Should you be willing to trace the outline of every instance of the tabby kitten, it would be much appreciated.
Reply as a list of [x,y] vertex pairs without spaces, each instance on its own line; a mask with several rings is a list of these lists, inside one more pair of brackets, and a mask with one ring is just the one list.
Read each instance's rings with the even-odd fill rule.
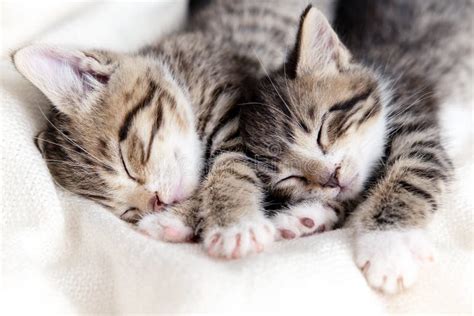
[[[260,168],[259,172],[269,193],[268,201],[297,203],[313,197],[350,201],[357,205],[349,217],[346,225],[355,231],[355,262],[362,270],[370,285],[387,293],[394,293],[413,284],[421,263],[433,259],[433,249],[423,230],[437,208],[452,171],[452,165],[441,143],[437,114],[439,101],[436,89],[441,77],[461,63],[448,43],[450,39],[467,57],[469,44],[461,39],[464,29],[458,26],[466,14],[461,12],[472,5],[464,2],[390,0],[392,1],[358,1],[342,4],[341,9],[347,21],[341,18],[354,55],[343,45],[323,15],[314,8],[308,7],[302,17],[294,49],[283,67],[260,81],[251,102],[243,106],[241,116],[241,132],[248,154],[272,168]],[[292,236],[298,235],[297,227],[287,226],[276,215],[274,222],[278,229],[293,230]],[[292,216],[290,208],[285,217]]]
[[[212,178],[205,178],[201,187],[200,216],[201,220],[198,229],[203,228],[214,222],[220,223],[211,232],[202,234],[204,247],[210,255],[228,258],[236,258],[262,250],[264,245],[274,241],[265,237],[264,231],[274,231],[273,225],[254,225],[269,216],[263,212],[265,201],[262,181],[255,171],[255,161],[243,153],[239,131],[235,129],[229,136],[216,136],[216,139],[226,139],[227,145],[217,146],[213,153],[207,150],[206,160],[214,166],[209,174]],[[243,0],[239,1],[214,1],[211,6],[196,15],[191,23],[191,27],[202,29],[207,35],[214,36],[221,34],[233,45],[234,53],[242,57],[242,62],[255,65],[252,78],[247,78],[241,84],[241,91],[244,95],[248,90],[247,86],[252,84],[254,76],[260,76],[279,68],[284,61],[286,49],[291,48],[301,12],[307,4],[306,0],[278,1],[256,1]],[[298,227],[302,234],[310,234],[332,228],[338,219],[332,205],[323,204],[320,200],[308,199],[293,214],[298,213],[299,217],[280,217],[282,221],[289,220]],[[236,105],[219,124],[238,124],[240,107]],[[334,1],[330,0],[312,1],[327,14],[332,15]],[[250,213],[257,214],[228,229],[230,223],[235,222],[235,215],[241,216]],[[293,234],[288,230],[278,230],[276,237],[281,238]],[[221,179],[220,183],[215,183],[217,178]]]
[[[297,1],[242,1],[216,1],[196,18],[188,31],[170,36],[135,53],[122,53],[94,50],[82,50],[36,45],[26,47],[13,54],[13,61],[18,70],[47,96],[54,106],[49,114],[47,128],[36,137],[36,141],[56,182],[67,190],[93,200],[107,208],[122,219],[136,223],[140,230],[157,239],[178,242],[189,240],[196,228],[201,232],[204,247],[210,254],[221,257],[238,257],[260,251],[275,238],[273,226],[262,211],[262,183],[253,170],[252,162],[243,153],[238,129],[239,113],[238,103],[244,81],[265,69],[273,70],[283,62],[282,45],[290,45],[292,38],[287,25],[295,25],[303,4]],[[254,46],[263,39],[267,40],[265,45]],[[254,51],[260,56],[261,60],[254,59]]]

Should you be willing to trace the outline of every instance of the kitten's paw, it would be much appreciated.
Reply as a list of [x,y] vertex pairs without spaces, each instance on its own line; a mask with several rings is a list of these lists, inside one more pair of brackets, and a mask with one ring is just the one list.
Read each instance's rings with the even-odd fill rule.
[[138,231],[152,238],[164,241],[178,243],[191,241],[193,234],[193,230],[188,226],[174,213],[163,211],[163,212],[147,214],[137,223]]
[[311,202],[294,206],[284,213],[279,213],[271,219],[277,231],[277,239],[291,239],[316,233],[331,230],[337,222],[338,218],[335,211],[333,209],[318,202]]
[[238,223],[225,227],[216,227],[212,228],[203,234],[203,246],[210,256],[231,259],[235,259],[263,251],[265,247],[274,241],[275,229],[271,222],[262,215],[260,216],[241,219]]
[[388,294],[394,294],[413,285],[416,280],[419,270],[423,263],[433,261],[435,252],[434,247],[421,230],[413,229],[405,231],[384,231],[361,233],[356,239],[355,259],[357,266],[361,269],[369,284],[374,288]]

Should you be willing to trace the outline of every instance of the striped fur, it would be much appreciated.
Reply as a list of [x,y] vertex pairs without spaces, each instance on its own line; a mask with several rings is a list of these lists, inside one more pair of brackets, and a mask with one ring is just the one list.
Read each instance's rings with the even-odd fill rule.
[[[255,161],[244,154],[239,132],[240,104],[247,88],[253,81],[251,77],[275,70],[284,60],[283,48],[290,48],[299,15],[306,3],[302,1],[216,1],[213,5],[198,14],[194,19],[189,28],[199,28],[214,37],[222,36],[219,42],[230,42],[236,55],[240,57],[242,62],[251,68],[252,75],[241,82],[238,98],[233,100],[228,110],[217,115],[207,114],[205,122],[211,127],[207,136],[205,154],[208,171],[200,190],[200,199],[201,207],[199,228],[202,232],[203,244],[211,255],[233,258],[260,251],[265,244],[273,240],[271,223],[266,220],[263,211],[264,194],[262,191],[263,183],[256,173]],[[320,1],[326,11],[330,10],[330,1]]]
[[[442,144],[442,137],[438,120],[438,108],[440,101],[463,85],[462,74],[470,71],[468,59],[472,52],[472,45],[468,39],[471,25],[469,21],[473,11],[472,1],[447,2],[435,0],[409,2],[401,0],[391,0],[382,6],[374,1],[355,1],[351,6],[342,4],[339,9],[340,17],[339,27],[355,57],[368,65],[378,65],[378,71],[391,80],[392,99],[386,104],[388,135],[381,166],[376,168],[366,185],[367,192],[361,205],[357,208],[349,222],[360,231],[415,228],[425,226],[440,205],[440,200],[452,173],[452,164]],[[410,22],[410,33],[404,29]],[[384,28],[374,27],[380,23],[384,23]],[[363,13],[371,11],[370,17]]]
[[48,127],[35,138],[55,180],[61,186],[73,192],[93,200],[106,207],[122,218],[136,220],[137,216],[152,209],[151,200],[157,195],[162,203],[169,204],[187,197],[193,193],[198,183],[201,166],[199,140],[195,132],[194,115],[188,93],[172,75],[171,70],[159,60],[151,56],[118,54],[101,51],[80,51],[39,45],[27,47],[15,53],[13,57],[16,66],[22,74],[44,92],[54,105],[48,116]]
[[[294,49],[283,67],[268,76],[264,76],[257,86],[254,93],[242,107],[241,130],[248,155],[261,162],[260,174],[265,180],[269,213],[273,214],[280,203],[291,204],[298,203],[307,199],[338,200],[347,200],[355,197],[362,191],[365,180],[370,175],[370,171],[383,153],[383,145],[386,133],[384,104],[388,95],[377,74],[369,69],[351,61],[350,53],[341,43],[322,14],[315,10],[304,12]],[[331,180],[337,176],[340,186],[331,185]],[[379,134],[377,138],[373,138],[373,133]],[[305,14],[312,14],[309,18]]]
[[468,38],[472,32],[472,1],[357,0],[340,3],[336,22],[348,49],[341,42],[323,16],[314,9],[309,9],[303,14],[294,50],[282,68],[261,79],[252,95],[241,110],[241,130],[247,154],[262,163],[259,173],[266,183],[268,212],[279,219],[282,205],[295,210],[312,198],[341,201],[349,207],[350,213],[346,225],[355,229],[355,261],[362,270],[370,285],[386,293],[394,293],[414,283],[421,262],[433,260],[433,249],[422,230],[439,207],[442,194],[449,183],[453,166],[442,144],[438,118],[438,107],[442,99],[472,79],[472,41]]
[[[458,59],[443,60],[447,53],[444,42],[456,34],[460,47],[467,47],[458,28],[452,11],[462,10],[462,4],[444,5],[437,1],[430,5],[408,5],[401,10],[397,1],[391,1],[394,8],[387,13],[387,6],[371,1],[360,1],[360,12],[371,12],[362,21],[367,24],[360,27],[361,17],[354,15],[349,4],[341,6],[352,19],[339,17],[338,23],[348,38],[348,45],[354,57],[344,57],[349,53],[327,23],[307,21],[303,15],[295,50],[301,63],[305,54],[328,55],[330,59],[314,65],[314,70],[305,72],[291,54],[284,67],[261,79],[255,93],[242,108],[241,130],[248,154],[270,168],[259,168],[263,178],[267,181],[268,203],[285,201],[296,202],[317,196],[327,199],[348,200],[355,198],[365,189],[364,202],[353,215],[350,222],[362,230],[367,230],[424,226],[439,205],[440,196],[451,174],[452,165],[442,145],[437,115],[439,100],[437,85],[442,79],[441,67],[433,68],[432,63],[441,61],[447,69],[457,67]],[[453,27],[446,27],[447,32],[426,37],[431,49],[430,60],[416,51],[426,46],[415,40],[424,36],[396,30],[404,26],[402,16],[389,16],[398,12],[408,14],[419,27],[418,32],[430,32],[429,27],[421,23],[430,20],[434,28],[440,23],[451,23]],[[322,40],[332,41],[333,45],[306,46],[314,52],[304,51],[302,35],[305,27],[313,29],[307,34],[317,34]],[[326,185],[333,174],[338,176],[340,187]],[[384,23],[390,23],[384,28],[375,27]],[[402,10],[415,10],[413,15]],[[443,15],[442,7],[450,11]],[[368,3],[372,5],[371,10],[367,10]],[[320,14],[317,19],[326,19]],[[386,29],[394,33],[385,34]],[[380,30],[381,35],[373,30]]]
[[[68,190],[100,203],[125,220],[135,221],[151,211],[165,209],[187,225],[196,228],[198,218],[202,217],[199,227],[206,237],[207,231],[232,228],[246,218],[262,224],[264,235],[267,227],[261,208],[262,199],[261,184],[247,157],[243,154],[239,131],[239,103],[245,83],[256,74],[272,71],[285,60],[282,48],[291,46],[293,29],[306,1],[216,1],[195,16],[185,32],[174,34],[133,54],[123,54],[101,51],[84,51],[43,46],[30,46],[16,52],[12,57],[17,69],[52,101],[53,107],[48,116],[49,126],[36,139],[55,181]],[[260,229],[249,224],[248,236],[257,234]],[[149,234],[167,240],[164,234],[154,232]],[[154,229],[168,225],[159,220]],[[331,3],[322,0],[321,4]]]

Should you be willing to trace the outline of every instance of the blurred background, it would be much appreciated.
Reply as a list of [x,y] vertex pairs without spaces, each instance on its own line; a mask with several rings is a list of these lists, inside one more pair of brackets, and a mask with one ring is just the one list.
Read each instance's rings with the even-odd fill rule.
[[19,0],[21,1],[1,1],[1,56],[5,57],[13,50],[23,46],[30,42],[43,42],[53,44],[70,45],[121,50],[133,50],[148,42],[155,40],[162,35],[177,28],[183,21],[187,11],[188,0],[114,1],[51,1],[47,0],[29,1]]

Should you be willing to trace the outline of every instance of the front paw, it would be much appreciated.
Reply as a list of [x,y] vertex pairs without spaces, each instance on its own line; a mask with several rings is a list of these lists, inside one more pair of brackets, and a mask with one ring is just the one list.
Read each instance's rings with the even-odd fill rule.
[[261,252],[266,247],[274,241],[275,230],[271,222],[265,218],[263,214],[257,216],[242,218],[237,222],[225,227],[214,226],[209,229],[204,231],[203,236],[203,245],[208,254],[213,257],[232,259],[237,259],[252,254]]
[[388,294],[394,294],[413,285],[416,280],[419,270],[423,263],[434,260],[434,248],[421,230],[414,229],[403,231],[378,231],[363,233],[356,237],[355,259],[357,266],[361,269],[369,284],[374,288]]
[[193,231],[191,227],[187,226],[179,216],[174,213],[165,210],[165,211],[147,214],[137,223],[138,231],[152,238],[159,240],[178,243],[191,241],[193,237]]
[[331,230],[338,220],[336,213],[331,207],[322,204],[318,202],[313,202],[309,203],[303,203],[292,207],[284,212],[279,213],[272,218],[272,221],[277,231],[277,239],[291,239]]

